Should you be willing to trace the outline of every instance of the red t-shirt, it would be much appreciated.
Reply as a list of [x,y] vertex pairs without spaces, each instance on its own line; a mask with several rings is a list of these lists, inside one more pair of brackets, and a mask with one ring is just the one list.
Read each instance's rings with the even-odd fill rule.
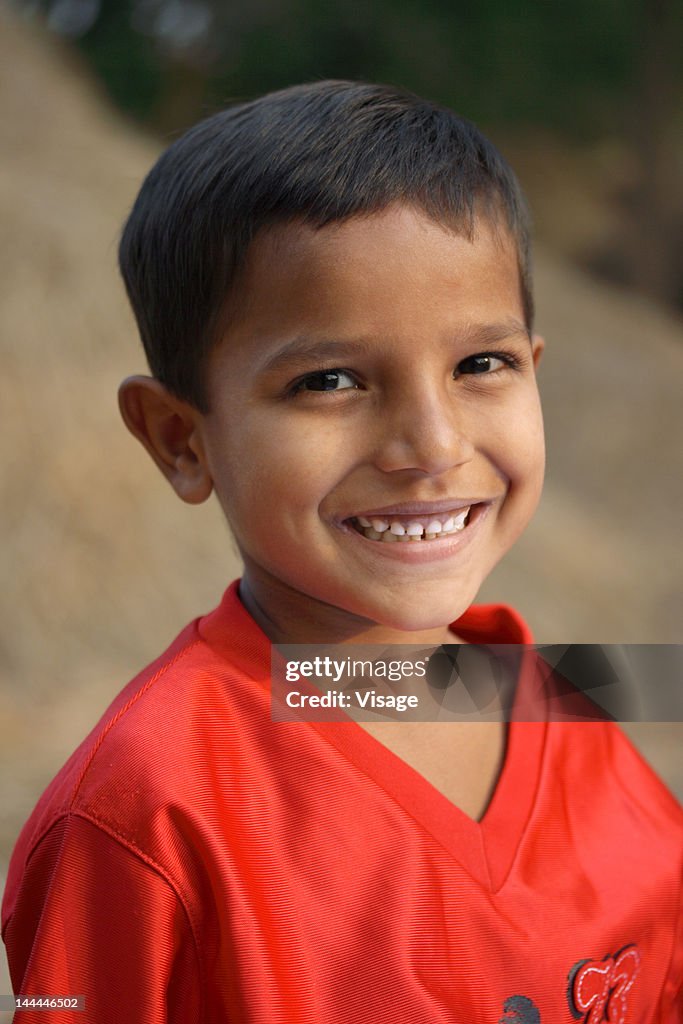
[[[269,701],[270,643],[241,604],[235,582],[216,611],[188,626],[165,654],[128,685],[45,792],[19,838],[10,867],[1,921],[17,995],[85,995],[85,1013],[19,1011],[15,1020],[40,1024],[162,1024],[461,1024],[473,1022],[676,1024],[683,1022],[681,904],[683,821],[682,809],[617,728],[609,723],[511,722],[501,777],[481,823],[471,820],[407,764],[354,722],[272,722]],[[532,637],[516,614],[503,606],[473,607],[453,627],[470,642],[529,643]]]

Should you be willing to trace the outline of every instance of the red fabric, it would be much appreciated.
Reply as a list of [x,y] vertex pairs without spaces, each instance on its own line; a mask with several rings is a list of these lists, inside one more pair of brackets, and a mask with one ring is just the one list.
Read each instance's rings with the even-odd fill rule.
[[[482,822],[473,822],[411,768],[354,722],[273,723],[269,717],[269,643],[241,604],[234,583],[215,612],[189,626],[164,655],[126,688],[48,788],[19,838],[10,867],[1,920],[16,993],[86,996],[85,1014],[49,1012],[50,1024],[162,1024],[458,1024],[468,1022],[679,1024],[683,1021],[683,938],[680,925],[683,816],[680,807],[615,726],[608,723],[511,722],[502,776]],[[453,626],[467,641],[531,643],[529,632],[512,610],[492,605],[472,609]],[[45,1012],[20,1011],[16,1022],[46,1024]]]

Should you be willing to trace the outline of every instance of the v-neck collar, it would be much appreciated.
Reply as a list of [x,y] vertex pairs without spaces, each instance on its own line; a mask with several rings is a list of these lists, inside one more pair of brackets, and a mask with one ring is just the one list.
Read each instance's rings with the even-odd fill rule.
[[[484,887],[495,893],[502,887],[510,871],[532,811],[541,773],[547,730],[546,722],[518,722],[513,719],[508,725],[503,764],[491,799],[481,820],[473,820],[412,767],[354,721],[336,722],[317,721],[306,723],[372,780]],[[198,622],[199,633],[213,648],[221,650],[247,676],[269,688],[271,643],[240,601],[237,580],[229,586],[219,607]],[[472,606],[450,628],[469,643],[530,644],[534,641],[527,626],[513,610],[503,605]],[[518,692],[524,694],[533,684],[533,653],[526,651],[523,657]]]

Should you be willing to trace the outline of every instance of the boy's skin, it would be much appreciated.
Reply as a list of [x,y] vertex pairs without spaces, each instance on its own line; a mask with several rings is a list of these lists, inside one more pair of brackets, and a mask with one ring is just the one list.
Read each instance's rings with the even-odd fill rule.
[[[544,470],[543,427],[535,373],[544,343],[525,328],[515,247],[505,233],[479,217],[472,242],[405,204],[396,204],[381,212],[316,229],[298,223],[275,227],[256,238],[248,254],[246,267],[227,305],[223,337],[209,355],[205,374],[209,412],[202,413],[149,377],[131,377],[122,384],[119,401],[124,419],[184,501],[202,502],[215,490],[245,561],[240,598],[273,643],[405,643],[427,645],[461,642],[448,627],[469,607],[486,576],[524,530],[539,502]],[[498,776],[506,738],[503,723],[358,723],[406,760],[472,818],[481,817]],[[418,513],[420,504],[442,502],[456,508],[471,501],[483,504],[464,531],[440,540],[389,544],[364,538],[348,521],[382,509]],[[488,373],[471,374],[471,356],[499,352],[516,358],[518,369],[494,361]],[[336,391],[300,389],[306,374],[308,389],[321,386],[314,373],[345,370],[335,381]],[[295,340],[308,354],[274,361]],[[334,351],[311,351],[324,340],[344,344]]]

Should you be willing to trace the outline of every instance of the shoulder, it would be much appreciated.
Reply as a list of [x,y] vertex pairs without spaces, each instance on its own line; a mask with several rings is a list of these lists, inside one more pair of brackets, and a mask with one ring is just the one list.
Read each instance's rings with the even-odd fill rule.
[[96,804],[95,793],[101,794],[106,781],[127,778],[134,760],[140,758],[145,761],[151,757],[151,752],[160,745],[166,724],[184,698],[201,662],[200,644],[195,622],[185,628],[167,650],[129,682],[113,701],[90,732],[72,754],[41,796],[22,836],[32,843],[59,818],[71,812],[85,810],[91,803]]
[[605,723],[608,727],[606,731],[608,748],[621,789],[625,796],[632,798],[637,794],[647,795],[650,808],[676,823],[683,843],[683,808],[679,802],[619,726]]
[[550,755],[547,770],[555,772],[564,780],[563,785],[573,796],[574,802],[582,807],[586,813],[605,816],[625,834],[632,831],[641,846],[649,836],[683,859],[683,808],[617,724],[610,722],[550,722],[548,728]]
[[[230,658],[227,638],[220,652],[202,634],[202,620],[194,620],[181,633],[168,649],[125,687],[46,789],[21,833],[12,858],[8,882],[19,875],[47,834],[57,835],[65,822],[86,821],[139,857],[172,876],[184,868],[176,837],[189,831],[193,810],[203,806],[215,790],[210,775],[218,769],[211,752],[220,751],[223,759],[228,760],[242,733],[250,730],[248,719],[258,718],[266,692],[246,677],[237,659]],[[230,621],[223,632],[230,633]]]

